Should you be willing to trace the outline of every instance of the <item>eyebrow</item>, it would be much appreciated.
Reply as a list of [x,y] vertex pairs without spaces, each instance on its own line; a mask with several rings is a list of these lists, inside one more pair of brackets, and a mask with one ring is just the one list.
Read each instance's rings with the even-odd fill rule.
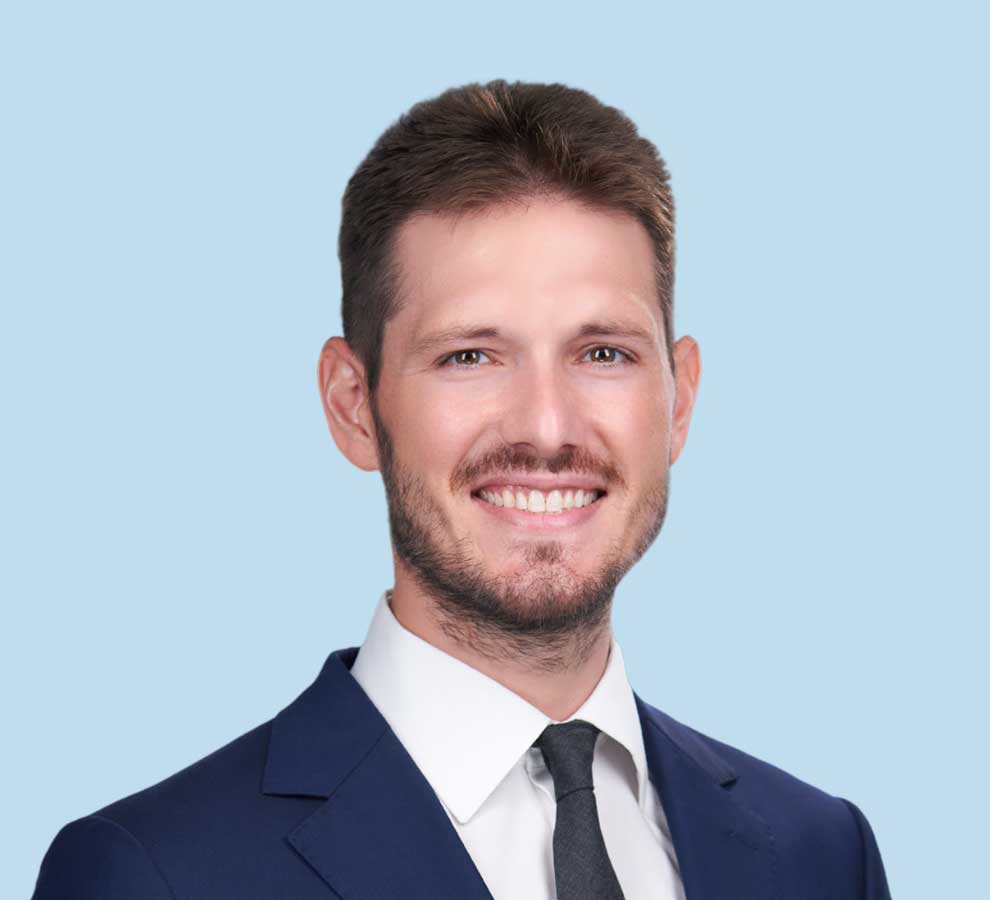
[[415,355],[424,354],[440,348],[448,344],[500,337],[502,333],[494,326],[485,325],[474,327],[458,325],[453,326],[429,333],[415,341],[409,349],[411,353]]
[[651,344],[657,342],[657,336],[653,329],[646,328],[638,324],[609,319],[607,320],[598,320],[585,323],[578,329],[577,336],[595,336],[599,335],[613,337],[638,339]]
[[[490,325],[469,326],[457,324],[425,335],[414,342],[409,349],[413,355],[425,354],[451,344],[504,337],[498,326]],[[612,319],[600,319],[583,323],[576,332],[576,337],[599,336],[638,340],[652,345],[658,342],[654,331],[636,324]]]

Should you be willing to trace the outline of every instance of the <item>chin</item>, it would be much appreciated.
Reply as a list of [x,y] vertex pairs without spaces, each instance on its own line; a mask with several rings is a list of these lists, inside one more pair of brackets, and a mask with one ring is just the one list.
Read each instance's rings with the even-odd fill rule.
[[593,578],[594,572],[575,569],[567,560],[557,559],[530,559],[519,559],[513,564],[502,566],[495,576],[500,580],[514,593],[560,593],[571,594],[583,583]]

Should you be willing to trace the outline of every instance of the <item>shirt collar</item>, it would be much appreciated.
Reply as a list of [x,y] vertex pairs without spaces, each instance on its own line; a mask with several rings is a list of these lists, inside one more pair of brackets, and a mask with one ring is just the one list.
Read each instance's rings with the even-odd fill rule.
[[[469,820],[552,720],[527,701],[498,682],[405,629],[392,614],[386,590],[379,599],[365,640],[350,671],[380,712],[446,807],[461,824]],[[645,808],[648,773],[642,733],[634,696],[626,677],[621,651],[613,636],[605,672],[588,699],[571,717],[588,720],[628,750],[635,765],[639,804]]]

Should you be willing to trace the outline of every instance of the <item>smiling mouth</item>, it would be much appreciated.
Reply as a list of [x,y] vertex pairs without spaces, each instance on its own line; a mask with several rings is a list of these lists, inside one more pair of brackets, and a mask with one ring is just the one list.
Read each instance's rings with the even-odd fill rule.
[[565,488],[561,490],[542,491],[521,486],[507,485],[501,488],[490,489],[484,488],[473,493],[474,497],[493,506],[524,511],[537,515],[560,515],[568,511],[580,509],[598,502],[607,494],[602,490]]

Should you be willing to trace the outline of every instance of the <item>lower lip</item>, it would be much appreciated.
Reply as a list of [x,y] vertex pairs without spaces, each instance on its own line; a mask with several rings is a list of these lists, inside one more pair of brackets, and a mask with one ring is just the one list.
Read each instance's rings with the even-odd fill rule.
[[504,522],[521,528],[544,532],[573,527],[585,523],[595,515],[608,495],[604,495],[591,504],[577,508],[564,509],[559,513],[532,513],[514,508],[500,507],[490,503],[472,494],[472,499],[491,515]]

